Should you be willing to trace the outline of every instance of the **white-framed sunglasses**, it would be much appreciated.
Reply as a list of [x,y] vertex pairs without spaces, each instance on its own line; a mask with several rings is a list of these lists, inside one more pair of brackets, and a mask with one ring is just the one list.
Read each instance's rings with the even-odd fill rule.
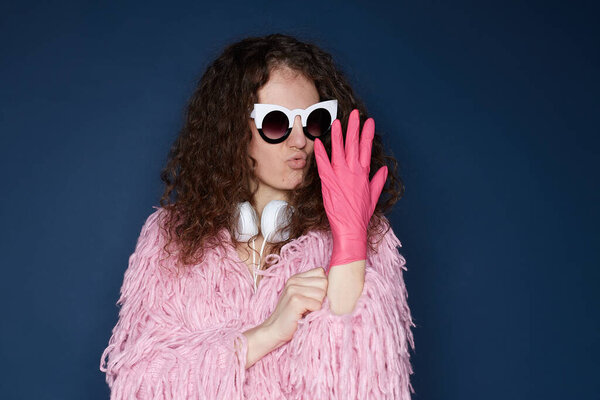
[[337,116],[337,100],[333,99],[320,102],[312,105],[305,109],[298,109],[290,110],[287,108],[279,105],[259,103],[254,104],[254,108],[249,116],[254,119],[258,132],[265,141],[273,144],[283,142],[290,135],[296,115],[300,114],[304,133],[310,140],[326,135],[330,130],[331,125]]

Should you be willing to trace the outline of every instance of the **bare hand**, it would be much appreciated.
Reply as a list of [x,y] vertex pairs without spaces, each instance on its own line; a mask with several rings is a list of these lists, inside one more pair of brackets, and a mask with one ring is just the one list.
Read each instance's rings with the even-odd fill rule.
[[270,317],[266,319],[262,325],[269,330],[273,336],[273,340],[280,345],[291,340],[298,326],[298,321],[310,312],[320,309],[327,293],[328,280],[323,267],[319,267],[291,276],[287,281],[284,289],[280,297],[277,305]]

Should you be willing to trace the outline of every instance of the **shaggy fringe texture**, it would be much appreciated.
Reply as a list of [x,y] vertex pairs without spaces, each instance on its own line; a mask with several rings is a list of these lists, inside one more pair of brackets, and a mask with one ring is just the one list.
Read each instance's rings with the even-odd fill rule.
[[278,255],[269,255],[266,260],[273,264],[267,271],[259,271],[263,276],[255,293],[252,276],[231,245],[231,238],[226,229],[221,232],[221,238],[228,246],[207,251],[201,264],[178,274],[175,267],[161,258],[164,241],[157,222],[165,209],[155,210],[146,220],[126,271],[121,289],[119,319],[101,359],[100,370],[106,373],[106,381],[111,389],[111,399],[392,399],[409,400],[414,391],[409,379],[413,371],[410,363],[409,346],[414,350],[413,327],[402,270],[406,270],[404,257],[396,249],[402,245],[391,229],[385,234],[377,252],[368,251],[363,292],[351,314],[333,315],[326,297],[320,310],[308,314],[302,319],[292,340],[271,352],[246,370],[247,341],[243,332],[263,322],[273,311],[289,276],[317,267],[328,265],[332,247],[331,234],[312,232],[286,244]]

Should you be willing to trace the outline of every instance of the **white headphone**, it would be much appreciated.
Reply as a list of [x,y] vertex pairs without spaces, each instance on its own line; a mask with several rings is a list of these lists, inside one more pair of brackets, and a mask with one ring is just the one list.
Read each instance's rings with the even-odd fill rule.
[[[263,236],[263,243],[261,247],[258,266],[261,265],[262,255],[266,242],[270,243],[284,241],[288,239],[290,235],[290,231],[289,227],[285,228],[290,222],[293,211],[293,207],[283,200],[271,200],[264,208],[262,212],[260,224],[260,230]],[[237,212],[237,218],[238,222],[237,229],[235,233],[237,241],[247,241],[259,232],[258,219],[256,212],[250,203],[249,201],[238,203]],[[257,280],[255,258],[255,254],[253,250],[253,267],[254,285],[255,291],[257,286]],[[252,249],[255,250],[253,239],[252,244]]]

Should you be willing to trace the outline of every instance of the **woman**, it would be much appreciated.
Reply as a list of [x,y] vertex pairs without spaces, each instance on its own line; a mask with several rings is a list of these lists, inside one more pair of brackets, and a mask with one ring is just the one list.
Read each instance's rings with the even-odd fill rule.
[[[316,46],[280,33],[248,39],[230,45],[207,69],[189,103],[186,120],[161,176],[166,185],[160,206],[145,221],[121,288],[119,320],[100,361],[113,399],[151,398],[272,399],[386,398],[409,399],[411,391],[408,345],[414,348],[411,317],[402,275],[406,260],[396,251],[400,243],[383,214],[403,193],[402,183],[386,165],[386,160],[396,166],[395,159],[385,156],[371,117],[365,121],[366,111],[328,54]],[[378,198],[383,190],[388,198],[384,202]]]

